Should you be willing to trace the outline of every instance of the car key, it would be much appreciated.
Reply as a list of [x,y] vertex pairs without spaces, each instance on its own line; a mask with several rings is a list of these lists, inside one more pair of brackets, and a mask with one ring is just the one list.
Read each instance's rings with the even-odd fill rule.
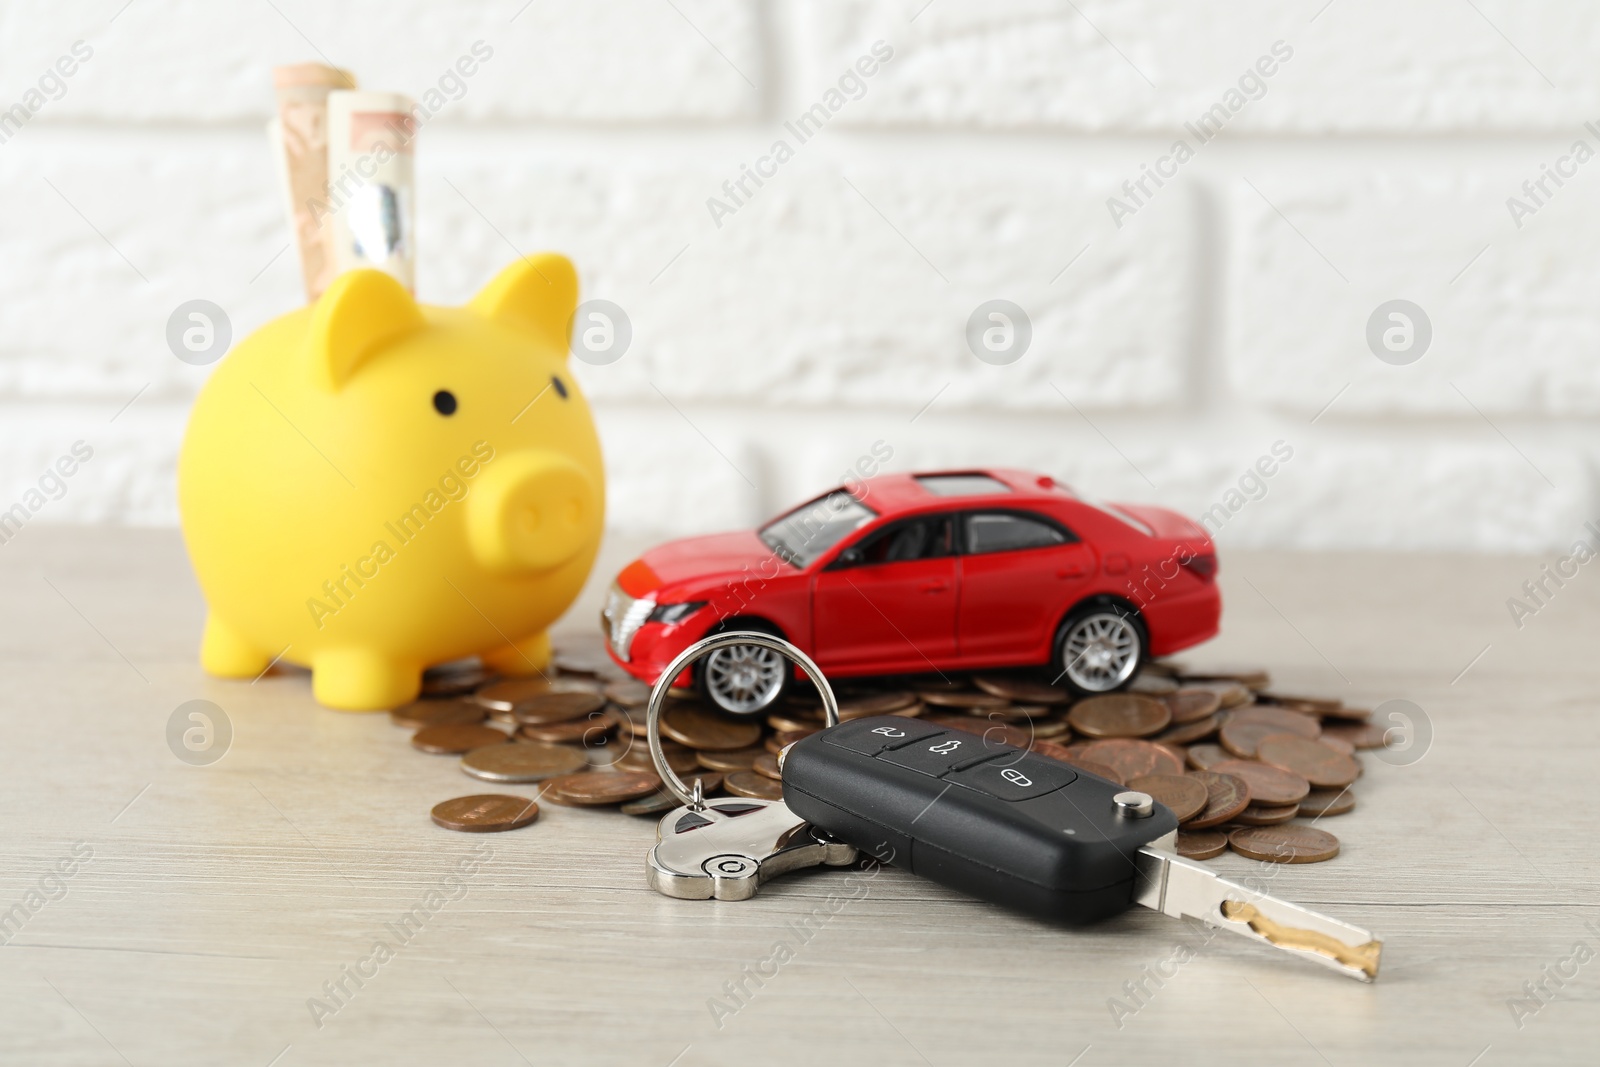
[[1178,820],[1170,810],[1149,797],[1048,757],[913,718],[885,716],[857,719],[831,727],[789,745],[781,755],[784,801],[794,815],[875,857],[974,896],[1050,919],[1080,924],[1100,920],[1137,903],[1175,917],[1188,916],[1321,963],[1352,977],[1371,982],[1377,973],[1382,944],[1367,931],[1234,883],[1174,853]]

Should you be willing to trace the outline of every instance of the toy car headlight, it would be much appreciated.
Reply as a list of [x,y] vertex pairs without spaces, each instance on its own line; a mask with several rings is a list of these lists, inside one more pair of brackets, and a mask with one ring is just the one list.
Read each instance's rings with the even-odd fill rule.
[[684,602],[657,606],[648,616],[648,621],[656,623],[669,624],[675,624],[684,620],[702,608],[706,606],[707,602]]
[[611,647],[619,658],[625,662],[629,661],[631,643],[640,628],[651,616],[656,609],[656,603],[653,597],[647,596],[635,599],[622,591],[615,583],[609,590],[601,616]]

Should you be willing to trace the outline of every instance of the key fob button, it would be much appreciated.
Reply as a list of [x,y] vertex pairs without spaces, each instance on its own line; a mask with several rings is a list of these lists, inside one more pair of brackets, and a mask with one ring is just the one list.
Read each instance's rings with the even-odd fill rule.
[[1076,780],[1077,774],[1060,762],[1035,756],[1011,757],[999,756],[993,759],[952,772],[945,777],[947,781],[980,791],[996,798],[1014,802],[1032,799],[1057,790]]
[[878,754],[880,760],[936,777],[941,776],[959,764],[970,762],[975,754],[983,758],[981,738],[960,732],[952,731],[922,738]]
[[822,732],[820,736],[825,743],[870,756],[875,756],[885,749],[898,745],[909,744],[919,739],[942,732],[937,726],[914,719],[892,716],[878,716],[849,721]]

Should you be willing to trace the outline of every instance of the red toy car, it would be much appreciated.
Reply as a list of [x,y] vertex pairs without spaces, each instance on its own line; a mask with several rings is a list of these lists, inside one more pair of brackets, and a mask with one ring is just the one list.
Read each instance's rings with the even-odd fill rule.
[[[609,652],[623,670],[651,684],[682,649],[712,632],[755,630],[781,635],[807,652],[829,677],[932,673],[996,667],[1048,667],[1052,679],[1081,695],[1113,691],[1130,682],[1146,658],[1175,652],[1216,634],[1221,610],[1213,545],[1203,528],[1175,512],[1157,507],[1095,504],[1045,475],[997,470],[882,475],[831,491],[754,530],[689,538],[654,547],[619,573],[601,615]],[[692,683],[715,705],[736,715],[757,713],[779,699],[794,673],[779,655],[754,646],[737,646],[705,656],[693,669]]]

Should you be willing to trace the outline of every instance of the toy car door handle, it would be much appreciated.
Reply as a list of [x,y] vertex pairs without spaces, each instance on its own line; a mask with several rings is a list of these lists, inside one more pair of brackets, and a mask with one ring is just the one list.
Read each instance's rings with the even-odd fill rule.
[[926,582],[920,587],[924,593],[937,593],[945,591],[949,588],[948,583],[938,580]]

